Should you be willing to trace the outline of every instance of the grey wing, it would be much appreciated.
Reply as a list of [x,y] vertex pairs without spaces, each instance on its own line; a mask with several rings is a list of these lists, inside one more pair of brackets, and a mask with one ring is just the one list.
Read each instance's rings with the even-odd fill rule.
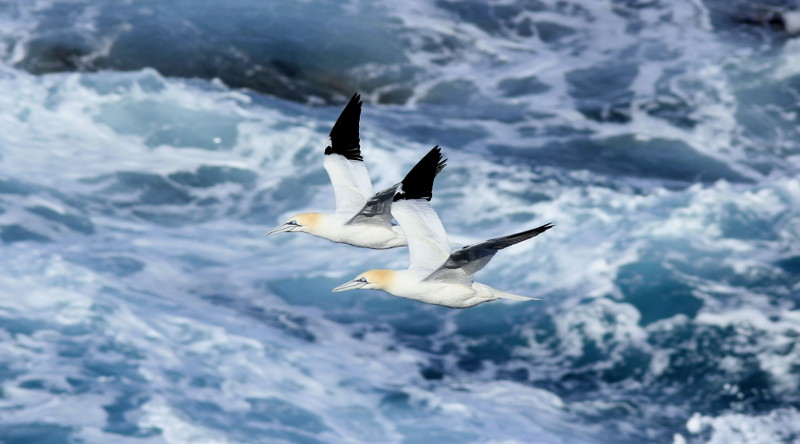
[[[442,160],[441,149],[437,145],[413,167],[401,182],[372,196],[353,218],[349,219],[348,224],[356,224],[369,223],[390,226],[393,217],[391,213],[392,202],[397,200],[420,199],[431,200],[433,180],[444,167],[447,159]],[[418,208],[423,213],[424,209]],[[431,223],[435,221],[428,219]]]
[[512,245],[534,237],[555,226],[549,223],[534,229],[502,237],[492,239],[453,251],[443,265],[428,276],[425,280],[467,284],[471,284],[473,276],[476,272],[484,268],[498,251]]
[[474,273],[485,267],[498,250],[482,247],[482,243],[471,246],[467,246],[452,252],[446,262],[425,279],[427,281],[437,281],[462,284],[471,284]]
[[346,224],[350,225],[361,224],[373,224],[391,226],[391,222],[393,218],[391,214],[391,209],[394,196],[400,184],[396,184],[373,195],[359,211],[356,215],[351,218]]

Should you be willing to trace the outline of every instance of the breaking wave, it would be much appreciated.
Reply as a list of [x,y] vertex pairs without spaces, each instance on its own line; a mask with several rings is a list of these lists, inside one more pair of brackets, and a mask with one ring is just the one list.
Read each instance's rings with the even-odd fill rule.
[[[0,440],[13,443],[130,442],[218,443],[293,442],[791,443],[799,440],[800,304],[800,153],[798,115],[800,42],[736,17],[747,12],[712,1],[638,2],[519,1],[299,2],[95,1],[11,0],[0,5],[0,402]],[[536,303],[495,302],[460,312],[370,292],[330,293],[330,289],[372,265],[405,267],[407,250],[366,251],[305,236],[262,236],[288,212],[332,208],[330,186],[321,164],[321,150],[343,100],[356,90],[365,96],[361,145],[376,188],[394,183],[431,145],[440,144],[451,161],[436,183],[433,202],[455,242],[468,243],[553,221],[558,228],[499,254],[480,276],[488,284],[544,300]]]

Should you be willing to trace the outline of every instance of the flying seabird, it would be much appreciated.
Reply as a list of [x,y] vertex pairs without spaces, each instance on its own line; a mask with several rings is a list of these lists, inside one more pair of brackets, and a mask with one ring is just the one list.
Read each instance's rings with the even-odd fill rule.
[[425,164],[429,179],[426,183],[416,182],[414,189],[406,189],[404,185],[395,196],[391,212],[405,232],[408,239],[410,260],[410,267],[406,270],[393,270],[375,269],[362,273],[352,280],[333,289],[334,292],[358,289],[375,289],[382,290],[395,296],[453,308],[467,308],[501,298],[520,300],[532,300],[537,299],[504,292],[474,281],[473,275],[485,266],[498,251],[541,234],[554,226],[549,223],[533,229],[467,246],[451,252],[446,232],[438,216],[429,203],[432,193],[434,161]]
[[361,154],[359,140],[359,123],[362,103],[358,94],[354,94],[338,118],[330,133],[330,144],[325,150],[323,165],[329,176],[334,190],[336,209],[333,214],[311,213],[301,213],[290,217],[281,225],[266,234],[270,235],[281,232],[303,232],[335,242],[375,249],[385,249],[408,245],[402,229],[392,223],[391,209],[394,196],[400,186],[411,189],[415,187],[414,181],[423,180],[432,182],[435,176],[444,166],[444,162],[432,164],[431,177],[419,178],[415,171],[422,164],[426,164],[440,151],[438,147],[433,148],[408,174],[401,182],[373,195],[371,182]]

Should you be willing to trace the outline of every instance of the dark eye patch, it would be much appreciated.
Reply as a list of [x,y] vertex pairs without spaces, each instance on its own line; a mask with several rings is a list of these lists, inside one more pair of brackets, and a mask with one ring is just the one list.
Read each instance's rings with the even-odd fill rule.
[[291,225],[298,225],[297,221],[295,220],[291,220],[293,221],[289,221],[288,224]]
[[367,282],[366,278],[362,277],[363,278],[358,279],[358,283],[359,282],[367,283]]

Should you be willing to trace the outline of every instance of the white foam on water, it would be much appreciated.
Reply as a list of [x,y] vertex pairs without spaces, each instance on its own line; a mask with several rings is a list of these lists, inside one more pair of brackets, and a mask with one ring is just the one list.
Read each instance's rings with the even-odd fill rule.
[[728,414],[714,417],[696,414],[687,422],[688,436],[704,433],[710,434],[709,438],[702,441],[708,444],[719,444],[723,443],[742,444],[749,443],[763,444],[779,442],[789,442],[797,433],[798,412],[794,409],[773,410],[770,414],[753,416],[740,414]]
[[[407,251],[363,251],[301,235],[262,236],[284,216],[301,210],[332,210],[332,194],[319,158],[338,107],[315,108],[229,88],[218,82],[165,78],[153,70],[34,76],[4,65],[0,77],[0,231],[4,243],[0,255],[0,351],[4,414],[0,429],[44,422],[62,427],[51,432],[90,442],[442,442],[607,442],[612,437],[634,442],[671,439],[675,442],[789,442],[796,413],[789,406],[750,412],[743,403],[758,397],[740,387],[754,371],[767,375],[764,389],[778,406],[796,402],[798,354],[790,347],[798,329],[796,270],[791,272],[800,236],[798,162],[742,133],[743,85],[719,64],[745,65],[753,48],[733,50],[713,33],[702,4],[690,1],[636,8],[626,5],[543,2],[543,12],[519,5],[512,19],[486,23],[459,10],[460,1],[438,6],[416,1],[381,5],[369,13],[398,19],[408,65],[419,69],[405,85],[410,97],[399,105],[364,104],[362,146],[376,189],[396,182],[434,144],[441,143],[450,164],[437,181],[433,201],[454,241],[470,243],[552,222],[557,226],[535,239],[500,252],[478,278],[497,288],[546,299],[538,304],[495,303],[460,312],[420,306],[377,293],[329,294],[329,289],[366,267],[405,267]],[[578,108],[611,99],[576,95],[574,73],[584,70],[600,75],[631,75],[619,122]],[[710,367],[705,394],[682,393],[675,374],[709,336],[723,353],[697,365]],[[47,0],[25,8],[3,33],[22,40],[35,34],[36,12],[61,3]],[[776,83],[793,77],[791,42],[761,66]],[[564,26],[569,34],[555,42],[513,31],[525,19]],[[503,82],[534,76],[546,88],[502,98]],[[686,157],[650,157],[652,150],[678,150],[677,145],[645,145],[661,139],[688,146]],[[687,108],[682,125],[651,110],[666,103]],[[376,64],[353,70],[378,79],[397,66]],[[397,86],[390,81],[365,93],[373,101]],[[758,150],[771,169],[763,175],[749,159]],[[2,49],[7,63],[22,60],[19,45]],[[80,22],[89,29],[100,20],[88,7]],[[786,113],[769,120],[788,134]],[[720,413],[702,402],[720,397]],[[565,150],[582,143],[598,143],[571,154]],[[546,151],[550,142],[564,142],[563,149]],[[440,379],[420,374],[439,367]],[[613,66],[625,54],[632,66]],[[694,178],[716,168],[732,171]]]

